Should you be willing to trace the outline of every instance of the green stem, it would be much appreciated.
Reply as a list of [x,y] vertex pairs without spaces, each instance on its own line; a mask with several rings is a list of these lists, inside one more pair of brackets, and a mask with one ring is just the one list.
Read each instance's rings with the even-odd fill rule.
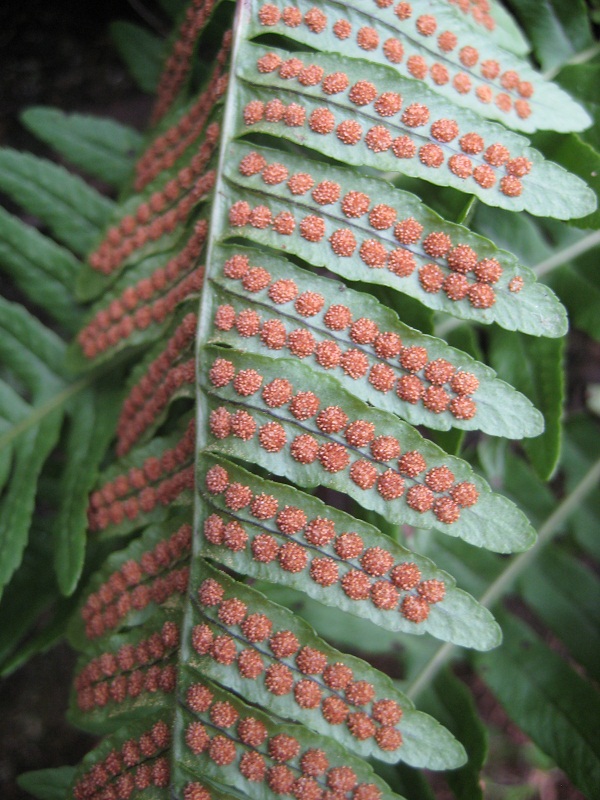
[[600,245],[600,231],[596,231],[579,240],[573,244],[559,251],[536,265],[533,270],[538,278],[556,268],[573,260],[598,245]]
[[74,396],[88,387],[98,378],[98,372],[94,372],[89,374],[66,387],[60,392],[38,406],[34,407],[31,414],[15,425],[2,436],[0,438],[0,452],[9,444],[21,434],[35,425],[57,408],[66,403]]
[[[490,608],[509,590],[518,576],[522,573],[559,531],[563,523],[591,491],[600,479],[600,458],[592,466],[578,485],[556,508],[539,530],[538,540],[532,548],[516,557],[488,588],[479,600],[482,606]],[[419,675],[404,692],[413,700],[430,684],[441,669],[452,656],[457,646],[446,642],[436,652]]]
[[551,81],[565,66],[574,65],[585,63],[593,59],[600,51],[600,43],[596,43],[589,48],[573,55],[568,61],[550,69],[544,73],[543,77]]

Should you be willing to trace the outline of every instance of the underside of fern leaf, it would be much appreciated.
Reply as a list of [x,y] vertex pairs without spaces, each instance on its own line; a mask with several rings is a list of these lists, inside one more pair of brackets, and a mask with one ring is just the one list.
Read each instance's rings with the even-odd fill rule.
[[[506,210],[567,219],[591,213],[596,200],[583,181],[543,158],[519,131],[583,129],[588,115],[563,90],[540,77],[506,42],[510,24],[500,13],[471,19],[446,2],[298,2],[291,6],[253,2],[193,3],[186,11],[159,85],[152,132],[138,161],[130,193],[115,208],[90,200],[66,230],[52,208],[52,170],[47,170],[45,195],[33,198],[28,182],[32,161],[4,154],[13,171],[2,187],[30,205],[79,253],[93,246],[78,282],[79,296],[92,305],[69,351],[70,364],[89,381],[112,364],[129,368],[113,454],[89,499],[89,535],[119,546],[90,581],[70,627],[71,642],[81,651],[69,714],[77,725],[105,737],[78,767],[70,792],[78,800],[180,797],[191,800],[225,797],[372,800],[396,797],[367,759],[433,769],[455,769],[466,759],[462,745],[373,666],[333,647],[292,611],[272,601],[269,586],[284,586],[396,634],[422,634],[484,652],[500,644],[501,630],[490,613],[431,560],[408,549],[407,529],[425,529],[429,537],[448,535],[501,554],[526,550],[536,537],[525,515],[478,476],[468,462],[447,453],[416,429],[477,431],[515,439],[540,435],[545,420],[528,399],[473,357],[408,324],[411,307],[536,336],[562,337],[567,314],[556,297],[512,254],[459,223],[443,219],[404,187],[414,177]],[[100,146],[85,120],[80,120],[85,152]],[[100,239],[89,222],[111,214],[109,226]],[[51,117],[59,143],[65,141],[61,120]],[[210,66],[200,57],[222,41]],[[74,568],[62,577],[66,593],[72,590]],[[108,172],[122,174],[122,153]]]

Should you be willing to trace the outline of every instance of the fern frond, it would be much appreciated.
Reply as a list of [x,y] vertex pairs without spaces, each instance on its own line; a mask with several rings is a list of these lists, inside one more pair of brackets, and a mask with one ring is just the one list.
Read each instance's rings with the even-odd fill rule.
[[[89,229],[75,235],[27,191],[20,195],[74,247],[92,250],[78,279],[79,296],[94,303],[70,351],[71,364],[88,375],[118,365],[130,367],[116,431],[116,446],[89,499],[90,539],[120,547],[92,578],[69,632],[81,653],[70,711],[74,722],[106,737],[79,767],[69,790],[77,800],[182,797],[186,800],[292,795],[299,800],[376,800],[397,796],[365,759],[443,770],[464,764],[465,751],[449,730],[419,710],[381,671],[334,648],[294,612],[274,603],[272,586],[286,587],[393,634],[422,634],[481,651],[496,647],[502,635],[490,612],[433,561],[405,547],[402,526],[423,529],[419,541],[443,533],[500,554],[526,550],[536,535],[525,514],[490,486],[467,461],[448,454],[412,426],[480,431],[517,438],[539,435],[544,422],[530,400],[469,355],[406,324],[408,300],[461,319],[555,339],[566,332],[566,313],[557,298],[515,256],[462,225],[445,220],[402,187],[407,176],[466,193],[493,207],[567,219],[591,213],[596,199],[584,183],[531,148],[526,137],[503,128],[579,130],[590,121],[578,104],[502,46],[511,23],[498,15],[503,33],[488,38],[496,10],[471,21],[446,2],[356,2],[238,3],[233,33],[228,32],[230,6],[195,0],[184,13],[158,89],[154,130],[137,162],[131,195],[112,207],[86,197],[88,222],[107,224],[102,240]],[[210,67],[194,55],[204,48],[218,54]],[[31,171],[24,156],[13,170]]]

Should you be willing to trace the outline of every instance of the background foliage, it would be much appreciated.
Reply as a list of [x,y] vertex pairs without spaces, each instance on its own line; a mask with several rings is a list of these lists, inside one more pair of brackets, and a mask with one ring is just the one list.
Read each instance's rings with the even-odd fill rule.
[[[540,533],[537,545],[509,561],[450,538],[413,531],[409,548],[435,561],[488,608],[493,608],[505,635],[501,648],[469,658],[469,685],[481,675],[514,721],[591,798],[598,787],[598,743],[593,734],[598,705],[593,632],[597,630],[597,504],[590,493],[599,475],[593,445],[597,430],[594,386],[587,387],[585,407],[577,397],[564,404],[564,369],[571,367],[582,333],[596,340],[595,214],[568,224],[478,206],[470,210],[470,227],[512,252],[560,295],[571,318],[571,350],[559,339],[540,339],[495,327],[486,329],[439,317],[403,301],[402,316],[424,332],[441,334],[451,344],[489,362],[502,378],[524,393],[545,416],[545,433],[523,442],[523,450],[494,437],[441,431],[430,434],[445,449],[467,458],[495,488],[516,501]],[[1,188],[43,223],[44,233],[36,233],[4,211],[1,219],[3,268],[28,299],[25,308],[5,302],[2,307],[4,380],[2,385],[3,445],[2,569],[8,584],[0,607],[4,673],[8,675],[32,655],[60,640],[81,594],[81,577],[90,575],[123,538],[85,541],[86,502],[114,430],[126,367],[118,362],[75,380],[65,366],[67,342],[82,321],[82,306],[74,297],[75,272],[81,271],[78,261],[95,245],[113,210],[113,203],[51,163],[5,151],[0,155]],[[430,639],[389,634],[368,624],[340,622],[339,615],[286,588],[258,584],[272,599],[301,613],[324,638],[351,649],[360,636],[361,654],[401,678],[400,687],[455,734],[470,754],[468,764],[446,776],[455,797],[478,797],[479,772],[486,759],[486,732],[464,686],[447,667],[451,659],[465,659],[465,652]],[[592,115],[596,114],[594,40],[587,9],[570,5],[514,3],[514,10],[540,66],[582,101]],[[33,109],[22,118],[25,124],[66,155],[75,166],[115,187],[126,181],[139,138],[131,129],[78,117],[67,124],[56,110]],[[596,134],[593,128],[578,134],[534,134],[533,143],[547,156],[594,184]],[[165,47],[144,29],[115,25],[113,36],[145,92],[155,88]],[[449,220],[463,218],[464,195],[405,177],[400,184]],[[421,774],[405,766],[380,770],[393,789],[409,798],[429,792]],[[70,771],[22,779],[33,794],[62,796]],[[370,513],[367,520],[398,536],[382,519]],[[129,381],[132,386],[142,373],[141,366]],[[40,514],[30,527],[34,503]],[[131,526],[115,531],[121,538]],[[497,788],[488,782],[490,797]]]

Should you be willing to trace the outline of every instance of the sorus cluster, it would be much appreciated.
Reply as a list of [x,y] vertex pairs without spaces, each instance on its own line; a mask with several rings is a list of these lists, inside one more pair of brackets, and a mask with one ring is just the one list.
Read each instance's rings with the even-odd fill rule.
[[[276,378],[263,387],[261,397],[267,409],[287,407],[287,420],[292,426],[312,420],[312,430],[320,439],[306,432],[296,435],[288,444],[288,434],[281,422],[269,422],[259,426],[248,411],[241,409],[232,413],[222,405],[212,411],[209,422],[211,433],[219,441],[232,436],[247,442],[257,437],[259,446],[270,453],[279,452],[289,445],[290,456],[300,464],[308,465],[318,461],[327,473],[336,473],[348,470],[351,481],[361,490],[375,489],[385,501],[396,500],[406,494],[406,505],[420,513],[431,511],[439,521],[449,525],[460,518],[460,508],[474,505],[479,497],[475,486],[467,482],[455,483],[452,471],[446,466],[434,467],[428,470],[426,460],[419,451],[409,451],[401,455],[401,444],[395,436],[377,435],[374,423],[360,418],[352,421],[340,406],[321,407],[321,401],[313,391],[294,392],[292,384],[286,378]],[[253,368],[236,371],[231,361],[218,357],[209,370],[209,382],[218,389],[232,384],[237,395],[248,397],[257,394],[263,383],[263,376]],[[303,424],[303,430],[308,430],[308,424]]]
[[126,740],[119,749],[113,749],[106,757],[89,768],[74,786],[73,794],[76,800],[126,800],[149,787],[168,788],[170,780],[169,760],[164,754],[171,742],[171,730],[165,721],[160,720],[139,737]]
[[[414,217],[401,218],[395,208],[383,203],[373,204],[369,195],[360,191],[350,191],[343,194],[341,185],[331,180],[318,182],[308,173],[295,173],[290,176],[283,164],[267,164],[263,156],[255,152],[247,155],[240,162],[239,171],[246,178],[262,173],[261,178],[266,184],[286,181],[286,186],[292,196],[304,195],[312,189],[311,198],[321,207],[336,203],[334,214],[329,211],[305,216],[298,222],[292,212],[284,211],[274,216],[268,206],[261,204],[253,208],[245,200],[236,201],[229,209],[229,222],[233,228],[248,226],[263,230],[269,228],[279,235],[289,236],[298,228],[299,235],[308,243],[321,243],[326,233],[325,216],[336,220],[343,214],[353,228],[339,227],[330,234],[328,241],[333,253],[340,258],[358,257],[369,269],[386,269],[399,278],[408,278],[416,272],[422,289],[431,295],[443,291],[451,302],[468,301],[474,309],[489,309],[497,300],[493,286],[499,282],[504,270],[496,258],[482,258],[468,245],[455,243],[445,231],[428,230]],[[364,239],[359,245],[354,231],[357,219],[361,220],[359,229],[363,236],[365,221],[373,229],[373,238]],[[510,291],[519,292],[524,280],[518,275],[508,286]],[[391,231],[398,246],[390,250],[390,241],[384,231]],[[277,173],[277,182],[271,179]]]
[[153,694],[157,692],[171,693],[175,690],[177,674],[175,665],[170,663],[179,643],[179,628],[176,623],[168,621],[162,626],[162,630],[141,641],[137,645],[129,644],[121,646],[117,652],[106,652],[90,661],[76,677],[74,683],[77,697],[79,711],[88,712],[98,708],[103,708],[110,702],[121,704],[128,698],[135,698],[144,692]]
[[129,286],[105,308],[99,311],[78,335],[77,339],[85,357],[91,359],[129,337],[137,330],[146,330],[151,324],[162,324],[181,302],[201,288],[204,276],[204,268],[196,265],[207,235],[208,227],[204,219],[196,223],[192,234],[181,251],[163,267],[159,267],[150,277],[139,281],[133,286]]
[[126,519],[133,520],[141,513],[150,513],[158,504],[166,506],[173,502],[184,490],[194,488],[194,473],[193,458],[195,443],[195,425],[193,420],[189,423],[186,433],[174,448],[166,451],[160,458],[150,457],[145,460],[140,468],[134,467],[107,483],[91,495],[88,511],[88,521],[90,530],[94,532],[102,530],[111,525],[118,525]]
[[[341,800],[380,800],[382,793],[376,784],[359,782],[359,777],[350,766],[331,766],[329,757],[325,750],[305,747],[297,738],[284,732],[274,733],[259,719],[241,714],[233,704],[225,700],[217,700],[210,688],[201,683],[192,683],[186,693],[187,706],[199,719],[189,722],[185,731],[186,745],[196,755],[204,753],[217,767],[225,767],[235,763],[243,777],[249,781],[266,784],[273,794],[291,795],[298,800],[316,800],[329,794]],[[363,717],[368,720],[364,713],[355,724],[357,732],[365,730]]]
[[214,0],[193,0],[185,12],[184,19],[178,31],[178,36],[173,44],[172,50],[163,69],[157,91],[157,97],[152,116],[152,124],[158,122],[169,110],[181,89],[190,70],[191,61],[197,39],[201,31],[211,15],[214,5]]
[[[213,466],[206,473],[205,484],[208,493],[214,497],[221,495],[230,518],[211,513],[204,525],[204,537],[213,545],[226,548],[233,552],[248,550],[255,562],[279,566],[285,572],[293,574],[306,570],[311,580],[323,587],[340,586],[349,599],[368,601],[381,610],[398,612],[409,621],[419,623],[428,618],[430,605],[444,599],[445,587],[440,580],[422,578],[421,571],[415,563],[399,561],[382,546],[366,547],[363,538],[355,532],[337,532],[335,522],[321,516],[310,520],[300,507],[285,505],[282,509],[276,497],[265,494],[254,494],[248,486],[230,480],[227,472],[222,466]],[[424,485],[416,484],[417,491],[413,493],[417,502],[448,485],[449,470],[438,468],[429,471]],[[234,515],[243,509],[248,509],[252,517],[261,523],[260,533],[251,536]],[[470,483],[457,484],[454,493],[464,505],[476,503],[476,492]],[[404,459],[404,474],[417,466],[415,454],[410,452]]]
[[134,214],[126,215],[117,225],[110,228],[98,248],[88,258],[91,268],[105,275],[109,275],[119,269],[132,254],[147,244],[158,240],[165,235],[172,233],[177,227],[186,223],[194,206],[211,192],[215,181],[215,170],[204,171],[209,160],[219,140],[219,127],[215,122],[207,127],[205,141],[188,165],[180,169],[176,176],[168,181],[163,188],[154,192],[147,201],[140,204]]
[[[322,716],[331,725],[346,724],[351,734],[362,740],[373,739],[381,750],[394,751],[402,745],[402,734],[396,727],[402,718],[402,710],[395,700],[378,696],[374,687],[370,682],[354,675],[353,670],[320,650],[311,646],[302,646],[294,630],[285,629],[275,630],[272,621],[263,613],[249,611],[247,604],[234,596],[224,597],[227,593],[217,579],[209,578],[202,583],[198,592],[198,598],[204,614],[214,625],[203,623],[195,625],[192,631],[192,646],[201,656],[209,656],[218,663],[228,666],[234,663],[243,678],[251,680],[264,679],[265,689],[275,696],[291,696],[300,708],[307,710],[319,709]],[[227,624],[230,635],[221,635],[222,623]]]
[[488,30],[493,31],[495,28],[495,21],[491,15],[491,8],[488,0],[450,0],[448,1],[457,6],[464,14],[471,15],[474,21],[483,26]]
[[[517,197],[524,191],[521,178],[530,172],[532,163],[523,156],[513,157],[506,147],[498,143],[486,144],[481,136],[475,132],[460,132],[456,120],[443,118],[431,122],[429,108],[424,103],[414,102],[405,107],[401,114],[403,99],[399,93],[389,91],[380,93],[371,81],[359,80],[351,86],[347,76],[340,72],[324,75],[324,70],[316,64],[307,66],[295,56],[284,61],[275,53],[271,52],[258,59],[257,66],[259,72],[276,71],[284,80],[294,78],[304,85],[321,85],[321,91],[325,96],[348,90],[348,100],[360,109],[372,105],[375,111],[388,125],[379,124],[369,128],[364,138],[365,146],[375,154],[390,152],[398,159],[418,158],[427,168],[438,169],[445,165],[452,174],[463,180],[472,179],[483,189],[490,189],[496,185],[502,169],[505,173],[498,185],[500,192],[509,197]],[[251,126],[264,121],[271,123],[282,122],[289,127],[303,127],[307,124],[314,133],[325,135],[335,132],[338,139],[345,145],[354,146],[363,138],[364,128],[356,118],[349,118],[338,123],[332,111],[325,106],[316,108],[308,116],[304,107],[295,102],[287,106],[278,99],[265,103],[255,99],[244,106],[243,117],[246,125]],[[425,136],[424,127],[428,126],[428,143],[420,144]]]
[[230,304],[219,305],[215,314],[215,327],[223,331],[235,330],[243,339],[258,336],[267,349],[278,350],[285,348],[293,355],[301,359],[312,357],[324,369],[340,369],[354,381],[366,377],[375,390],[384,393],[394,390],[399,399],[414,405],[420,403],[436,414],[448,410],[457,419],[465,420],[473,418],[478,408],[471,396],[480,386],[475,374],[457,370],[449,361],[440,358],[430,359],[426,348],[419,346],[404,346],[397,333],[380,330],[374,321],[366,317],[353,318],[351,308],[342,304],[326,305],[324,296],[314,291],[300,291],[295,281],[290,279],[273,280],[269,271],[261,267],[251,267],[247,256],[239,254],[228,259],[223,268],[226,276],[240,281],[247,292],[267,291],[268,297],[274,304],[281,307],[293,303],[295,312],[305,318],[313,318],[313,325],[288,331],[281,319],[269,317],[265,320],[251,307],[236,312]]
[[140,611],[153,602],[160,606],[170,597],[176,594],[183,595],[187,589],[189,574],[187,563],[191,549],[192,530],[190,525],[183,525],[167,539],[159,541],[153,548],[144,552],[138,560],[129,559],[92,593],[87,598],[81,610],[81,617],[85,625],[86,636],[90,639],[96,639],[117,627],[130,611]]
[[168,342],[167,346],[160,356],[151,363],[143,376],[133,387],[123,404],[117,428],[118,441],[116,450],[119,457],[125,455],[144,432],[167,406],[175,393],[182,385],[194,383],[195,377],[195,360],[192,358],[182,362],[182,356],[189,348],[195,337],[197,318],[195,314],[191,313],[186,315]]
[[228,57],[231,43],[231,32],[226,32],[222,46],[216,57],[216,67],[206,88],[187,112],[166,131],[158,136],[140,157],[136,165],[136,178],[134,186],[136,191],[140,191],[160,173],[173,167],[175,163],[198,139],[214,106],[227,90],[228,77],[223,68]]
[[[397,66],[399,71],[417,80],[430,79],[435,86],[449,85],[459,95],[466,95],[472,92],[482,104],[494,103],[504,113],[515,112],[518,117],[526,120],[533,112],[528,101],[534,93],[534,86],[528,81],[524,81],[514,69],[503,69],[495,59],[481,59],[479,51],[471,45],[461,45],[456,34],[449,30],[440,30],[436,17],[431,14],[414,15],[411,3],[400,2],[389,12],[395,14],[396,20],[406,31],[401,33],[402,39],[390,37],[375,27],[362,26],[356,30],[346,18],[332,20],[331,31],[341,41],[351,39],[366,53],[380,50],[387,61]],[[258,15],[261,25],[271,27],[282,23],[288,27],[297,27],[303,24],[313,34],[321,34],[331,24],[327,15],[315,7],[302,16],[298,9],[286,8],[282,12],[276,5],[266,4],[259,9]],[[433,51],[429,62],[421,53],[421,46],[440,51],[437,61]],[[380,8],[391,7],[394,3],[375,0]],[[428,43],[435,39],[435,46]]]

